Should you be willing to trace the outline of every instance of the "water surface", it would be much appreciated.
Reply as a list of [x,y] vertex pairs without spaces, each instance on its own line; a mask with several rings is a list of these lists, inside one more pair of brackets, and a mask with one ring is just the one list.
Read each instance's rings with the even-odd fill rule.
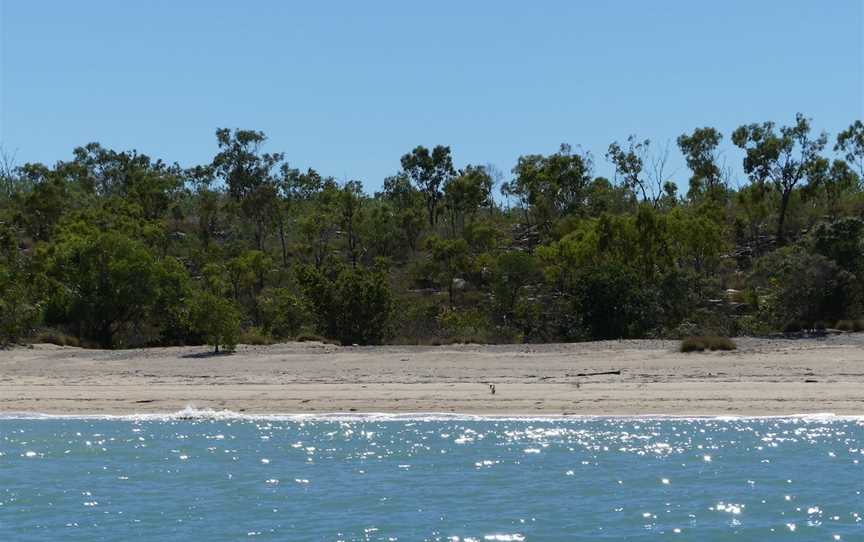
[[165,418],[115,419],[0,419],[0,540],[209,540],[435,541],[684,540],[864,540],[864,422],[851,418],[771,419],[672,419],[320,418],[286,417],[250,418],[177,416]]

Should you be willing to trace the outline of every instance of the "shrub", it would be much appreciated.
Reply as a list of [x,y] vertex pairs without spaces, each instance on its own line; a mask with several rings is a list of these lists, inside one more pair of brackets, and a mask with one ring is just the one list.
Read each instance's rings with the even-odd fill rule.
[[835,327],[840,330],[850,332],[857,332],[864,331],[864,319],[848,319],[838,321]]
[[240,331],[240,314],[233,302],[229,300],[211,293],[202,291],[196,293],[192,300],[192,306],[190,312],[190,317],[193,330],[201,335],[206,343],[215,347],[215,353],[219,353],[219,347],[223,346],[226,351],[233,351],[236,345]]
[[68,335],[58,330],[49,328],[40,330],[33,335],[30,341],[32,343],[52,344],[54,345],[61,346],[80,347],[80,342],[78,338],[74,336]]
[[326,342],[325,338],[319,335],[309,333],[305,333],[297,336],[295,340],[298,342]]
[[464,310],[446,309],[438,315],[439,325],[447,338],[454,342],[465,343],[485,343],[490,342],[493,326],[486,314],[478,310]]
[[272,344],[271,338],[260,328],[254,327],[250,327],[250,328],[240,333],[238,344],[253,345],[258,346]]
[[297,335],[304,324],[308,323],[311,317],[306,303],[302,298],[286,288],[267,288],[259,295],[258,301],[263,323],[263,331],[277,338],[284,338]]
[[382,272],[359,267],[355,268],[345,266],[333,274],[312,268],[301,269],[299,277],[318,323],[318,331],[329,337],[335,338],[343,344],[380,344],[391,334],[395,305],[386,274]]
[[777,329],[791,332],[815,328],[814,324],[823,321],[833,321],[849,314],[858,312],[861,298],[860,284],[855,275],[841,268],[833,261],[819,254],[809,252],[799,247],[785,247],[765,256],[758,261],[750,278],[750,284],[755,287],[759,302],[760,317]]
[[737,349],[736,344],[729,337],[711,336],[690,336],[681,341],[680,351],[685,353],[690,352],[701,352],[706,350],[715,351],[728,351]]
[[583,324],[590,333],[591,338],[595,340],[622,339],[644,336],[653,326],[653,319],[658,312],[656,304],[652,298],[652,289],[646,287],[635,272],[623,265],[605,264],[590,268],[577,277],[572,292],[576,303],[575,312],[581,316]]

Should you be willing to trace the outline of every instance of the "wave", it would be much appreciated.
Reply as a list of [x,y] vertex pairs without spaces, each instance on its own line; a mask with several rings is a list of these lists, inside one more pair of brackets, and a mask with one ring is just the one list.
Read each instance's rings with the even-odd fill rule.
[[731,421],[754,420],[783,420],[820,423],[833,422],[864,422],[864,415],[839,415],[832,413],[815,413],[780,415],[671,415],[656,414],[636,415],[535,415],[444,413],[432,412],[400,413],[358,413],[354,412],[253,414],[228,410],[200,409],[190,405],[179,411],[164,413],[119,414],[54,414],[34,412],[10,412],[0,413],[0,420],[63,420],[68,419],[134,421],[228,421],[238,420],[259,421],[285,421],[298,422],[311,421],[360,422],[415,422],[438,421],[534,421],[539,422],[562,421],[601,421],[605,420],[628,421]]

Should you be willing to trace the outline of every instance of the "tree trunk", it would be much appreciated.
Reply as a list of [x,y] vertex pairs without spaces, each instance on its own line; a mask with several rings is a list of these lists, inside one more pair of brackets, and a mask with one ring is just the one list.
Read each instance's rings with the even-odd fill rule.
[[787,190],[782,193],[778,219],[778,224],[776,237],[778,246],[782,246],[785,245],[785,238],[784,227],[786,214],[791,194],[791,190]]
[[285,236],[284,219],[281,209],[277,212],[278,216],[278,223],[283,263],[283,267],[288,267],[288,260],[286,240]]

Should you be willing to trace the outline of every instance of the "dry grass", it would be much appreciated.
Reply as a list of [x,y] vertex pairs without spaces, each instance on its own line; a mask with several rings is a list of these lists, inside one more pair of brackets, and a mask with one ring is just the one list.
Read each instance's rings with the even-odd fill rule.
[[238,343],[241,344],[259,346],[272,344],[273,342],[270,337],[257,327],[251,327],[240,334]]
[[864,319],[848,319],[846,320],[841,320],[837,322],[835,327],[840,330],[850,332],[857,332],[864,331]]
[[38,343],[51,344],[61,346],[80,347],[81,345],[79,339],[74,336],[66,334],[58,330],[48,328],[37,331],[31,338],[29,342],[34,343]]

